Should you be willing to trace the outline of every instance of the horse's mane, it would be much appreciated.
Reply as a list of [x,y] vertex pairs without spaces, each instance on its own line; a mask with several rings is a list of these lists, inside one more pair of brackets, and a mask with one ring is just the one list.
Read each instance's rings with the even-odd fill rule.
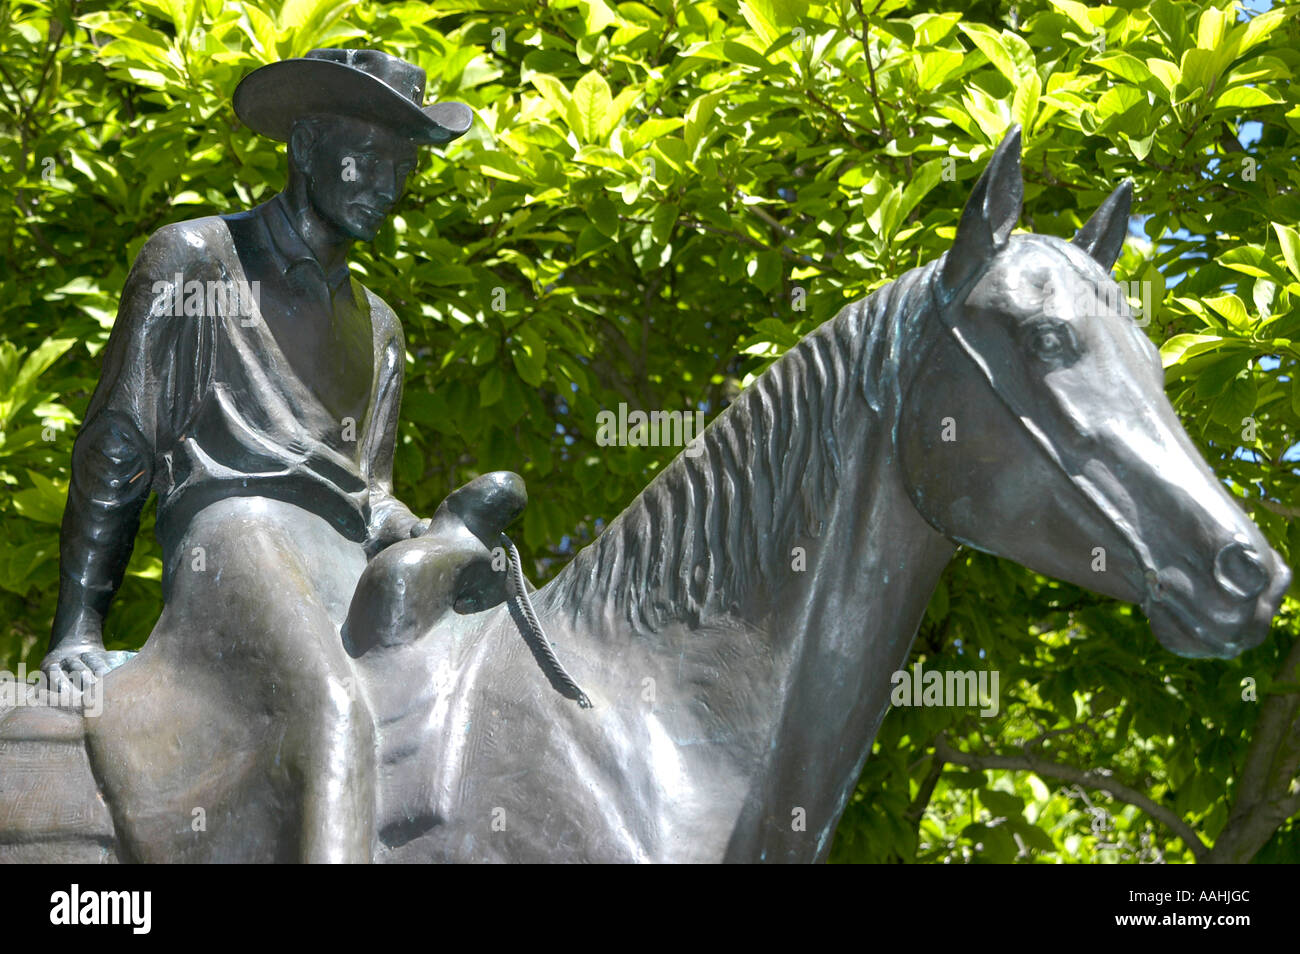
[[845,415],[854,416],[854,439],[879,440],[891,427],[900,402],[899,370],[903,349],[915,343],[917,327],[933,306],[928,284],[938,261],[912,270],[862,300],[851,303],[792,347],[711,423],[700,439],[704,450],[694,458],[680,453],[606,529],[539,594],[546,608],[587,612],[612,600],[637,633],[656,632],[662,620],[673,618],[694,624],[726,609],[762,577],[770,577],[779,563],[790,560],[789,540],[821,534],[825,513],[839,482]]

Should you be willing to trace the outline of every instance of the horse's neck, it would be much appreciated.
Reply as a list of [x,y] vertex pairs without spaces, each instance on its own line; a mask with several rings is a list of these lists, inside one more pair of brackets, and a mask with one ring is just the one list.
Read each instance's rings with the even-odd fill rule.
[[[897,399],[874,401],[858,377],[879,361],[897,360],[880,341],[868,340],[860,313],[845,314],[807,337],[752,386],[705,432],[699,457],[680,456],[545,591],[545,612],[570,633],[583,654],[656,679],[657,713],[676,739],[725,747],[744,797],[730,853],[735,858],[759,857],[765,850],[807,857],[822,853],[888,702],[890,675],[903,664],[921,614],[953,547],[926,525],[909,501],[897,471],[892,436]],[[806,831],[791,826],[794,809],[803,809]]]
[[905,666],[911,644],[932,591],[954,547],[923,523],[889,461],[861,461],[858,491],[838,494],[826,534],[797,542],[807,550],[807,570],[774,580],[769,593],[754,596],[764,613],[752,621],[789,654],[780,694],[769,701],[775,716],[762,765],[755,774],[728,853],[733,859],[802,860],[825,856],[835,826],[853,790],[874,737],[888,708],[892,674]]

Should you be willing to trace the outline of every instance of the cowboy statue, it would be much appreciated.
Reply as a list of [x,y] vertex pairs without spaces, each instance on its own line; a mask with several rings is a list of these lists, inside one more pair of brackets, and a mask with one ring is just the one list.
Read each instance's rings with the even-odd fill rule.
[[[350,276],[347,253],[355,241],[371,241],[402,194],[421,145],[445,145],[470,129],[473,113],[459,102],[423,106],[425,72],[378,50],[321,49],[258,69],[243,79],[233,96],[236,113],[254,131],[287,144],[289,175],[285,190],[251,211],[173,223],[151,235],[129,272],[99,381],[75,444],[67,507],[62,526],[60,594],[45,671],[51,680],[90,685],[113,670],[101,717],[87,721],[88,749],[110,804],[133,806],[115,819],[122,844],[135,859],[235,860],[269,842],[286,845],[285,860],[370,861],[373,853],[377,781],[375,718],[349,666],[358,648],[384,642],[408,615],[431,612],[429,592],[405,588],[413,566],[443,560],[451,573],[466,561],[445,542],[468,529],[489,544],[525,505],[522,482],[512,474],[486,474],[450,496],[431,521],[419,518],[392,494],[391,473],[406,351],[401,327],[391,307]],[[158,494],[157,535],[164,552],[164,611],[141,653],[105,652],[101,627],[132,550],[143,506],[152,491]],[[461,610],[502,601],[501,573],[456,590]]]

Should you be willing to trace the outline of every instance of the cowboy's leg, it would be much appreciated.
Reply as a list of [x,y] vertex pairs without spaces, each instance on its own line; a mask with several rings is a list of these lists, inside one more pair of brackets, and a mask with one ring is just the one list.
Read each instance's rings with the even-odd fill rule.
[[373,647],[409,645],[432,628],[447,612],[474,613],[493,607],[506,599],[506,559],[501,532],[523,511],[527,499],[523,479],[505,471],[483,474],[447,495],[421,536],[392,544],[372,559],[359,581],[341,626],[344,646],[351,655],[358,658]]
[[271,719],[276,781],[291,795],[285,809],[297,817],[299,860],[370,862],[372,855],[376,772],[373,722],[340,641],[337,627],[366,560],[361,547],[339,536],[325,520],[289,504],[260,497],[226,499],[205,508],[192,522],[170,572],[168,603],[181,600],[217,617],[213,637],[188,649],[188,662],[222,674],[223,693],[252,719]]

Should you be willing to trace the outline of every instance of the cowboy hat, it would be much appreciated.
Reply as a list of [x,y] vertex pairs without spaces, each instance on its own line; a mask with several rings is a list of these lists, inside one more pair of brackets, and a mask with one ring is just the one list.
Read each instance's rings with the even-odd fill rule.
[[371,121],[394,129],[423,144],[444,144],[467,132],[473,120],[473,112],[461,102],[441,102],[423,106],[426,71],[402,59],[371,49],[314,49],[301,58],[289,59],[266,65],[245,76],[233,94],[233,106],[240,119],[254,131],[279,141],[288,141],[294,120],[314,114],[343,115]]

